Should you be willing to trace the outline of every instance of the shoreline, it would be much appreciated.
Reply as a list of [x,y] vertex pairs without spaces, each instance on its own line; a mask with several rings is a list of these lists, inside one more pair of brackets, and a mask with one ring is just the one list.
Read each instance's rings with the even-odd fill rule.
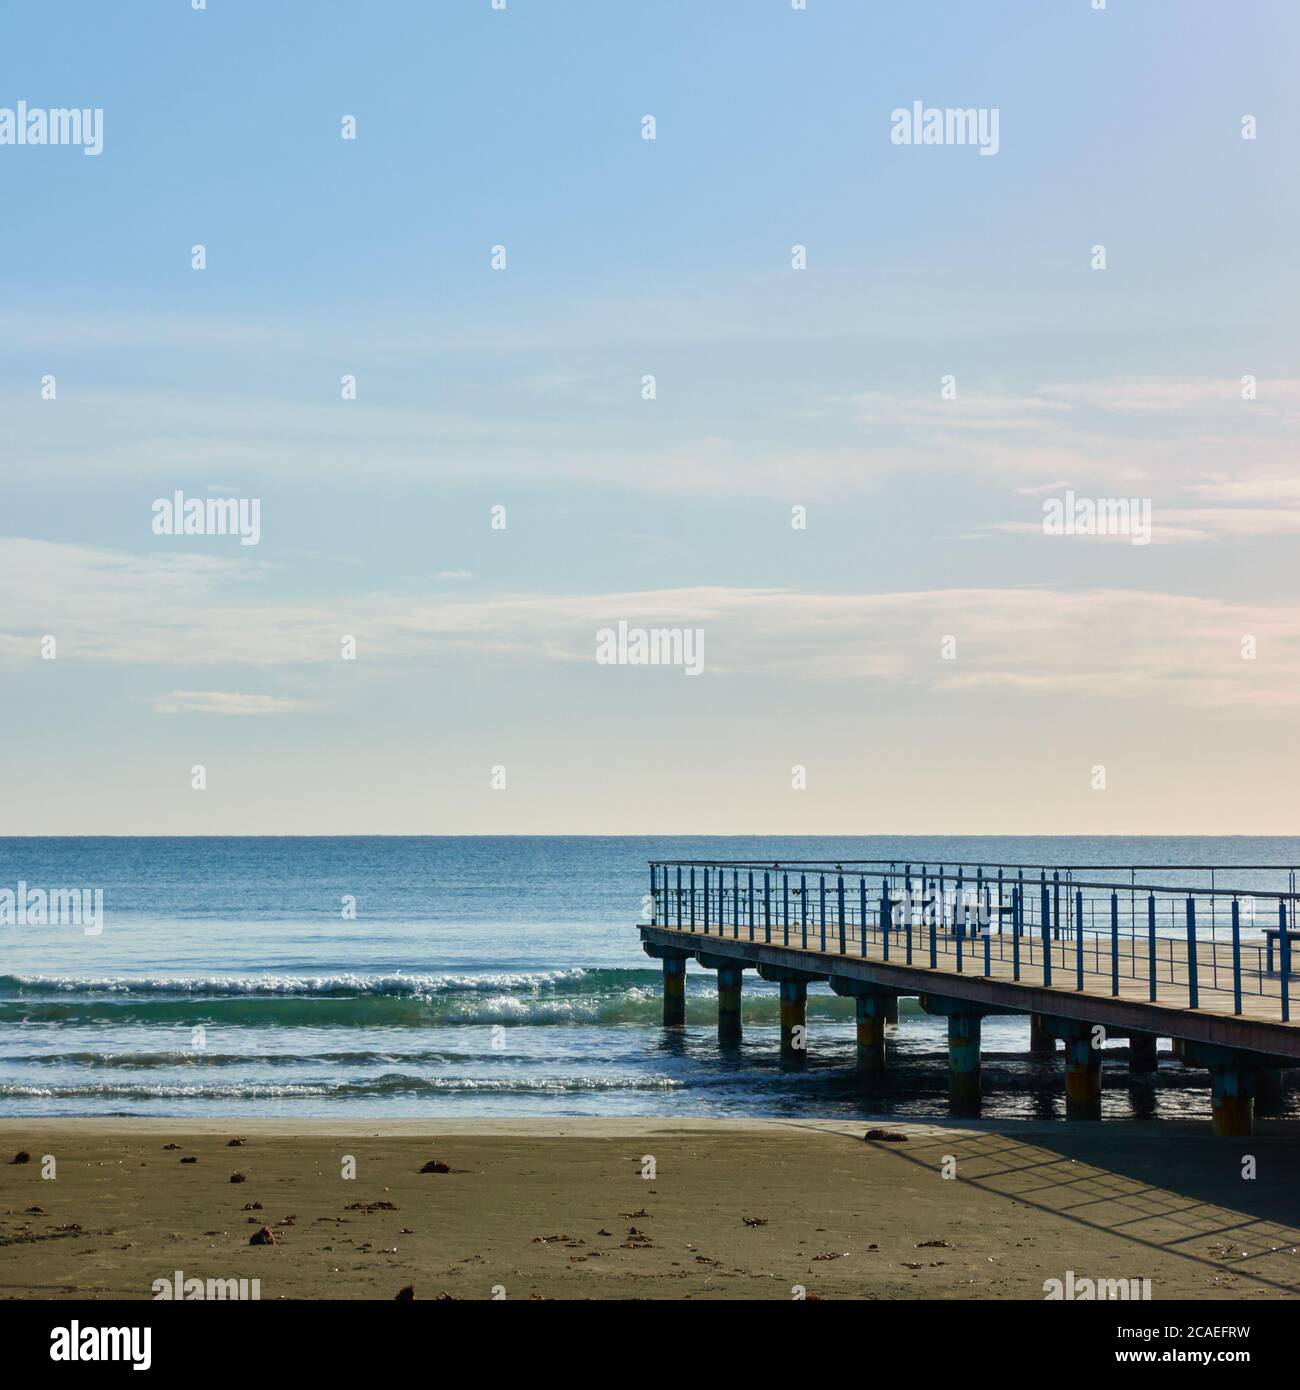
[[[0,1298],[150,1298],[155,1279],[258,1279],[262,1298],[394,1298],[409,1285],[417,1298],[798,1298],[1042,1298],[1051,1279],[1150,1279],[1153,1298],[1280,1298],[1300,1296],[1300,1229],[1290,1181],[1300,1155],[1300,1123],[1267,1121],[1249,1142],[1216,1139],[1195,1122],[882,1122],[877,1128],[904,1139],[864,1141],[862,1121],[551,1117],[472,1119],[215,1120],[90,1118],[0,1120]],[[1242,1153],[1254,1155],[1258,1177],[1243,1181]],[[265,1223],[274,1243],[248,1244]],[[431,1159],[450,1171],[420,1173]]]

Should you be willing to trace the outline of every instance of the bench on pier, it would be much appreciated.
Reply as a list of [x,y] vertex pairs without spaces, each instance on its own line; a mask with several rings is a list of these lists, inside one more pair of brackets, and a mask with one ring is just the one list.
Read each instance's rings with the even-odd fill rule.
[[[1280,927],[1264,928],[1266,943],[1267,965],[1267,973],[1274,974],[1274,966],[1275,944],[1279,942],[1284,930]],[[1300,930],[1289,929],[1285,932],[1289,943],[1295,943],[1300,942]]]

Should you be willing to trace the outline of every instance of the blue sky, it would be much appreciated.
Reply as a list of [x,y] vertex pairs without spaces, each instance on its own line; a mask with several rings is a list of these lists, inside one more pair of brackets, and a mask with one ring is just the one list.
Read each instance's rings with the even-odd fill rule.
[[[124,9],[70,3],[9,17],[0,105],[103,107],[104,151],[0,146],[0,507],[0,706],[14,738],[6,771],[27,793],[0,813],[0,832],[1295,832],[1286,784],[1300,660],[1294,554],[1300,519],[1295,178],[1300,110],[1291,68],[1300,16],[1284,3],[857,4],[832,0],[633,4],[469,0],[373,6],[172,1]],[[597,666],[594,632],[618,621],[704,628],[706,674]],[[1042,501],[1065,493],[1150,500],[1154,543],[1042,535]],[[261,499],[262,542],[152,534],[150,506],[175,492]],[[892,144],[889,113],[911,105],[998,108],[999,152]],[[358,661],[339,660],[341,634],[358,636]]]

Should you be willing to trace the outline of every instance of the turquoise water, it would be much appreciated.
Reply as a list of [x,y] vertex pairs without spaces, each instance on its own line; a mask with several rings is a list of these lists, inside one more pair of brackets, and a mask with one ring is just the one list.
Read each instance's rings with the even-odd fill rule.
[[[326,1115],[598,1114],[921,1116],[946,1114],[945,1025],[904,1004],[889,1074],[871,1091],[853,1072],[852,1003],[815,988],[809,998],[810,1060],[800,1069],[784,1068],[778,1057],[775,989],[746,977],[745,1042],[737,1054],[718,1054],[712,975],[692,966],[685,1033],[660,1030],[659,971],[640,951],[637,934],[651,858],[975,860],[1051,864],[1296,864],[1300,839],[938,838],[476,838],[0,838],[0,888],[102,889],[105,928],[95,936],[73,925],[0,925],[0,1114]],[[984,1025],[986,1116],[1035,1118],[1063,1113],[1059,1066],[1027,1058],[1025,1020],[989,1018]],[[1104,1099],[1106,1115],[1208,1116],[1207,1078],[1166,1061],[1156,1083],[1130,1086],[1117,1066]],[[1286,886],[1285,875],[1260,874],[1246,886]]]

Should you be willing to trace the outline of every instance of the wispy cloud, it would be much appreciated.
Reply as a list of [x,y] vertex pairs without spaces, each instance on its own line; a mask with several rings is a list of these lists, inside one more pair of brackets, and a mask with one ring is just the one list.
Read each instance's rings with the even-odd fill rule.
[[150,702],[155,713],[166,715],[191,713],[230,716],[251,716],[274,715],[299,712],[313,707],[309,702],[295,699],[268,695],[213,691],[191,691],[175,690],[152,698]]
[[[1293,709],[1300,701],[1300,612],[1289,602],[1246,603],[1137,590],[969,587],[892,593],[808,593],[789,589],[712,586],[602,593],[465,597],[378,593],[310,607],[284,603],[246,581],[243,562],[160,557],[148,562],[72,546],[12,541],[0,543],[0,654],[11,665],[36,665],[40,631],[59,633],[60,658],[140,666],[279,668],[298,677],[340,660],[341,637],[355,636],[359,662],[441,663],[458,653],[526,665],[593,662],[595,631],[622,618],[636,625],[704,627],[708,636],[707,672],[714,677],[774,678],[795,683],[890,681],[936,690],[996,688],[1023,695],[1087,692],[1110,698],[1142,697],[1181,705]],[[36,625],[22,587],[34,567],[47,577],[42,618]],[[940,648],[946,636],[955,639],[956,658],[945,661]],[[1241,657],[1246,637],[1254,638],[1255,659]],[[181,709],[181,691],[161,699]]]

